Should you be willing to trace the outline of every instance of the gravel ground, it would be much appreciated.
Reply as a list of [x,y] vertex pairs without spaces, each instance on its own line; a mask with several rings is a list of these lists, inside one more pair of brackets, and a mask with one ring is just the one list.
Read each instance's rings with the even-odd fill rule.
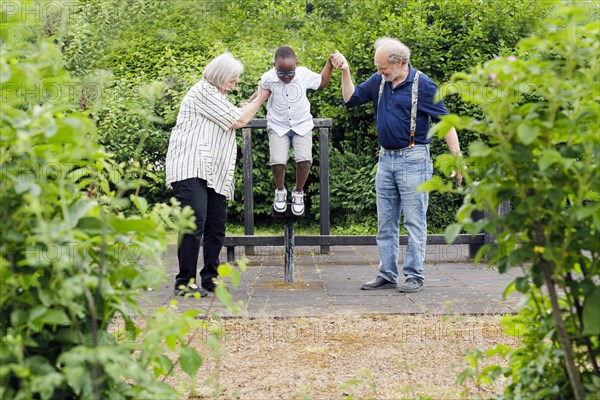
[[[476,346],[486,350],[499,343],[514,346],[518,344],[518,338],[504,335],[500,326],[501,316],[352,315],[320,318],[244,319],[239,318],[210,323],[206,330],[224,329],[226,333],[217,349],[205,343],[206,331],[196,336],[193,343],[204,355],[204,362],[194,386],[188,393],[190,398],[247,399],[397,399],[416,398],[449,399],[487,397],[502,390],[502,380],[493,386],[477,386],[471,381],[462,385],[456,384],[456,375],[469,365],[464,356],[465,351]],[[185,376],[179,372],[170,383],[178,385],[184,382]],[[497,358],[484,364],[503,364],[504,360]]]

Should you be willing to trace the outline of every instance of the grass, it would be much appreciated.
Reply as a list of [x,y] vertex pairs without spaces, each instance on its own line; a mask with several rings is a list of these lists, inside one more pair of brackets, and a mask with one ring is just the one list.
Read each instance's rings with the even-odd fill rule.
[[[330,235],[375,235],[377,232],[377,227],[366,224],[361,224],[354,223],[342,226],[330,226]],[[271,235],[276,236],[283,235],[283,227],[281,223],[257,224],[254,228],[254,235]],[[313,222],[309,222],[298,221],[294,227],[295,235],[320,235],[320,226]],[[244,225],[237,223],[229,223],[227,226],[226,235],[244,235]],[[401,233],[403,234],[407,233],[402,228]]]
[[[365,224],[352,223],[352,224],[341,226],[330,226],[330,235],[376,235],[378,227]],[[268,224],[259,224],[254,227],[254,235],[263,236],[281,236],[285,233],[282,224],[276,222]],[[295,235],[303,236],[320,235],[320,226],[313,222],[309,223],[300,221],[295,224],[294,229]],[[239,223],[228,223],[226,229],[226,236],[233,236],[244,235],[244,225]],[[169,232],[170,237],[172,244],[177,242],[177,232]],[[407,233],[404,227],[401,227],[401,234]],[[444,233],[442,232],[428,232],[431,233]]]

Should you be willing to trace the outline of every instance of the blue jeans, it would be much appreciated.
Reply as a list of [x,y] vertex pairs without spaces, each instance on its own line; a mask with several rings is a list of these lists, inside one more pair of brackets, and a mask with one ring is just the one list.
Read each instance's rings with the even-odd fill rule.
[[381,147],[376,178],[376,186],[378,225],[377,243],[380,255],[379,272],[380,276],[391,282],[398,282],[399,236],[399,230],[400,212],[404,214],[404,225],[408,232],[408,246],[404,260],[403,273],[406,278],[416,278],[422,281],[424,277],[423,267],[427,237],[427,220],[426,215],[428,204],[428,195],[426,191],[417,192],[417,187],[422,183],[431,179],[433,168],[428,145],[417,145],[412,148],[408,148],[397,150],[386,150]]

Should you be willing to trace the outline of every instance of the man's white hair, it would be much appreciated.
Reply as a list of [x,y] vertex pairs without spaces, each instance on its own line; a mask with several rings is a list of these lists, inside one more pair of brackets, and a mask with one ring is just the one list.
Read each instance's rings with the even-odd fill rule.
[[410,63],[410,51],[407,46],[397,39],[390,37],[383,37],[375,40],[375,50],[383,50],[387,52],[388,58],[389,63]]
[[225,53],[213,59],[204,69],[203,74],[204,79],[215,86],[221,88],[226,88],[227,81],[240,76],[244,69],[242,64],[229,53]]

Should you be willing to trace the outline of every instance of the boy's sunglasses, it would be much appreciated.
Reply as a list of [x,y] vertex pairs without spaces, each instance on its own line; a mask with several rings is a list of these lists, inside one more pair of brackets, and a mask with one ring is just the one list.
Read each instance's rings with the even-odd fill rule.
[[276,74],[281,77],[286,76],[291,76],[295,75],[295,70],[290,70],[292,71],[276,71]]

